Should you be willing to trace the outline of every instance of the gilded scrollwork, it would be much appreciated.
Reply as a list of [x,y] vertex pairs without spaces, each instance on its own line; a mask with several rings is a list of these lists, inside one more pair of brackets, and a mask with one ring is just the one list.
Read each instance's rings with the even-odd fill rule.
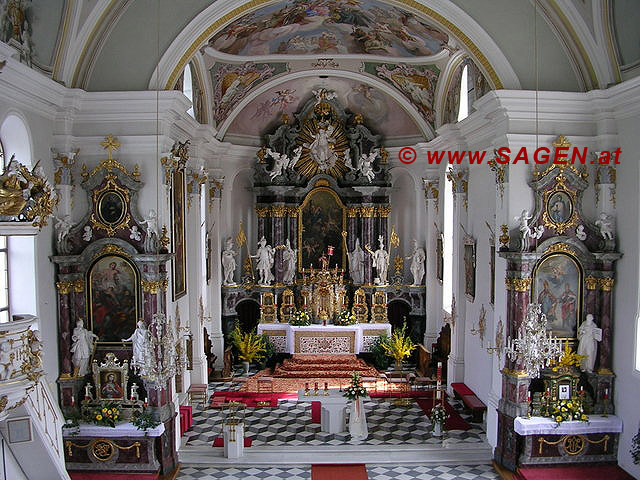
[[142,279],[141,284],[143,291],[147,292],[153,295],[157,294],[161,290],[166,291],[168,287],[168,279],[164,279],[156,280],[148,280]]
[[104,149],[108,150],[108,158],[103,161],[90,172],[88,170],[86,165],[82,165],[82,176],[84,181],[85,181],[94,176],[103,169],[110,173],[114,170],[119,170],[136,181],[139,181],[140,177],[139,166],[136,164],[133,171],[129,172],[125,166],[120,163],[117,159],[113,158],[113,151],[118,149],[121,145],[113,135],[109,134],[100,144]]
[[[566,169],[570,170],[582,179],[587,179],[589,175],[585,167],[580,171],[573,164],[567,161],[563,163],[552,161],[545,170],[538,170],[536,163],[533,174],[534,180],[538,180],[546,175],[555,169],[559,169],[562,173]],[[563,149],[569,149],[572,145],[566,136],[560,135],[551,143],[554,149],[562,148]]]
[[[577,195],[576,190],[571,189],[566,185],[567,179],[564,174],[559,174],[555,179],[556,183],[555,187],[546,191],[544,194],[544,199],[543,204],[544,206],[542,219],[545,227],[554,229],[558,234],[562,234],[568,229],[576,226],[579,219],[577,209]],[[571,214],[563,221],[558,221],[551,217],[549,213],[549,201],[551,197],[558,192],[562,192],[568,196],[571,202]]]

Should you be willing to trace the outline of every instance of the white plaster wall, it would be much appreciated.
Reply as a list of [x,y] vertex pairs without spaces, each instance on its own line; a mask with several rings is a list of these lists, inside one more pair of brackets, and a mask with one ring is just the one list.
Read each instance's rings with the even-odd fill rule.
[[640,478],[640,465],[634,465],[630,453],[631,438],[637,433],[640,426],[640,410],[637,405],[640,394],[640,372],[634,369],[634,349],[638,349],[636,331],[637,319],[640,312],[638,308],[639,274],[640,256],[638,250],[640,243],[639,198],[640,171],[637,151],[640,151],[640,115],[633,118],[617,121],[620,144],[623,154],[617,177],[618,181],[617,192],[619,213],[617,226],[619,251],[625,255],[618,261],[614,294],[613,370],[616,375],[614,402],[616,414],[622,418],[624,425],[624,430],[620,437],[618,458],[620,466],[636,478]]
[[0,480],[29,480],[20,467],[20,466],[3,437],[1,441],[2,447],[2,468],[0,470]]
[[[392,180],[392,187],[390,197],[391,211],[389,225],[389,235],[394,225],[401,242],[398,249],[391,247],[391,252],[389,275],[393,274],[394,259],[396,255],[406,257],[413,251],[412,240],[416,238],[424,249],[424,233],[418,222],[418,209],[426,209],[423,198],[417,198],[416,183],[409,172],[400,166],[391,170]],[[410,272],[410,260],[405,259],[404,269],[405,280],[411,283],[413,278]]]

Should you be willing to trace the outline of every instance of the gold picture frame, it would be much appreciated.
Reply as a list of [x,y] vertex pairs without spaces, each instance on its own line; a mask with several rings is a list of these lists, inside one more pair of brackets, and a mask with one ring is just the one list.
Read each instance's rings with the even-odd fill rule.
[[172,266],[172,292],[174,301],[184,296],[187,291],[186,260],[185,213],[185,178],[183,169],[178,169],[173,172],[172,177],[171,200],[172,212],[172,247],[173,251]]
[[127,226],[131,219],[130,212],[128,211],[130,198],[128,189],[119,185],[113,178],[109,178],[102,188],[96,189],[92,192],[92,198],[94,209],[91,215],[90,220],[93,228],[100,229],[106,231],[108,236],[113,236],[115,232]]
[[554,188],[548,190],[544,193],[543,216],[543,222],[546,227],[555,230],[557,234],[562,234],[568,229],[577,225],[579,219],[577,209],[577,192],[566,185],[566,178],[562,175],[558,175]]

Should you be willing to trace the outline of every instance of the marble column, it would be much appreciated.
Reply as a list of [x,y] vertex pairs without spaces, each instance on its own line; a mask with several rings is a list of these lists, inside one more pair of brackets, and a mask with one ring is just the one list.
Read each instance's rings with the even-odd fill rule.
[[208,225],[215,225],[211,230],[212,253],[211,251],[211,281],[210,286],[211,292],[210,315],[210,324],[208,330],[209,337],[211,342],[212,353],[216,356],[215,367],[222,368],[224,359],[224,341],[222,329],[222,308],[221,287],[222,283],[221,248],[220,228],[215,228],[216,225],[220,225],[221,211],[221,197],[223,193],[223,179],[218,179],[216,183],[218,187],[210,190],[210,211],[209,209]]
[[599,324],[602,331],[602,339],[599,350],[599,373],[610,373],[612,364],[612,352],[611,352],[613,336],[612,307],[613,309],[612,295],[612,291],[614,284],[614,279],[611,277],[604,277],[599,280],[599,285],[601,292],[601,303],[600,320]]
[[423,342],[426,349],[430,352],[432,351],[432,344],[436,343],[441,326],[442,308],[442,286],[440,282],[437,278],[437,264],[436,243],[439,232],[439,177],[436,176],[424,179],[424,188],[426,207],[426,219],[425,232],[427,257],[425,274],[426,296],[426,322],[424,338]]
[[447,381],[449,385],[454,382],[464,382],[464,353],[466,322],[465,274],[464,257],[464,249],[463,232],[459,225],[467,226],[467,203],[468,169],[459,169],[452,174],[452,180],[453,198],[453,226],[452,277],[453,295],[456,302],[456,307],[452,321],[451,342],[451,352],[448,359]]
[[373,207],[370,205],[363,205],[361,212],[361,248],[365,249],[364,278],[364,284],[373,284],[374,272],[371,255],[364,247],[368,245],[374,252],[377,248],[377,239],[375,235],[373,217]]

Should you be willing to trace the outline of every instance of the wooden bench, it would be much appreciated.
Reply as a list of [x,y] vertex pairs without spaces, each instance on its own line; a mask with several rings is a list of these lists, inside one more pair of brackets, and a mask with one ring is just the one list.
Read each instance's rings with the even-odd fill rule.
[[469,395],[464,395],[462,398],[463,404],[471,411],[472,419],[472,423],[482,423],[483,419],[484,413],[487,409],[486,405],[474,394]]
[[453,383],[452,382],[451,387],[454,393],[455,398],[459,399],[460,401],[464,396],[471,395],[475,395],[473,391],[463,383]]
[[205,405],[208,399],[208,384],[191,384],[187,392],[189,395],[190,403],[199,402]]

